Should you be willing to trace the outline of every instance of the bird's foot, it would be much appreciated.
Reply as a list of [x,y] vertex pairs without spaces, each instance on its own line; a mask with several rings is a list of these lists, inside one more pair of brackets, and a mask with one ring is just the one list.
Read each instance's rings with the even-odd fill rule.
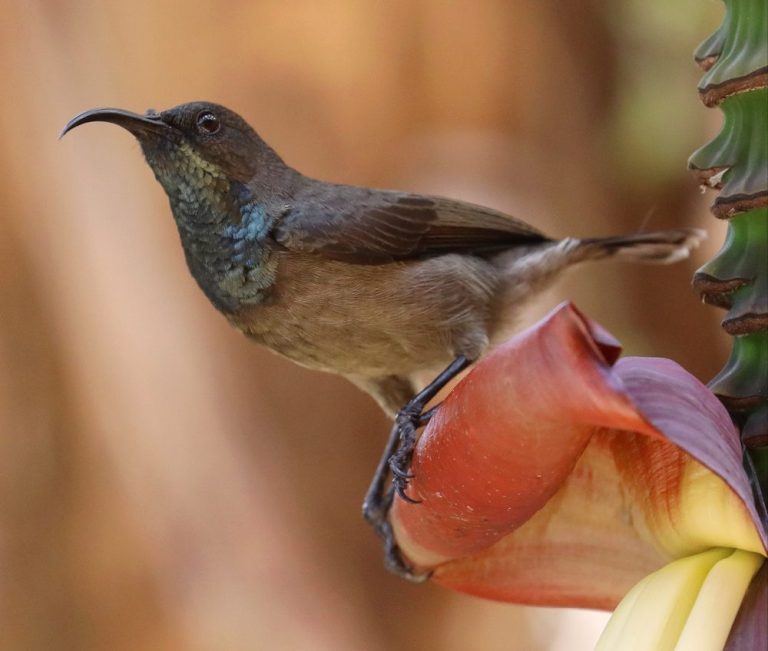
[[416,434],[417,430],[427,424],[434,412],[435,408],[423,413],[424,403],[416,398],[410,402],[398,413],[395,422],[399,432],[399,444],[396,451],[389,459],[389,469],[393,477],[392,480],[396,493],[405,501],[412,504],[418,504],[422,500],[414,499],[406,494],[408,483],[413,477],[409,469],[417,439]]
[[363,515],[365,519],[374,529],[383,541],[384,557],[384,564],[386,569],[402,578],[414,583],[421,583],[429,579],[432,572],[420,573],[407,563],[399,547],[396,543],[392,526],[388,519],[388,515],[394,496],[394,488],[390,488],[386,493],[382,501],[369,501],[367,496],[363,506]]
[[[388,519],[395,493],[406,502],[416,504],[421,501],[408,496],[406,492],[409,482],[414,477],[409,471],[411,461],[417,438],[416,433],[418,429],[428,423],[436,408],[424,412],[425,406],[448,382],[469,365],[470,361],[465,356],[459,356],[432,382],[401,409],[396,418],[383,454],[380,460],[363,504],[363,516],[384,541],[385,565],[388,570],[410,581],[421,582],[429,578],[429,574],[418,574],[405,561],[401,551],[395,541],[391,524]],[[388,473],[392,473],[392,486],[385,488]]]

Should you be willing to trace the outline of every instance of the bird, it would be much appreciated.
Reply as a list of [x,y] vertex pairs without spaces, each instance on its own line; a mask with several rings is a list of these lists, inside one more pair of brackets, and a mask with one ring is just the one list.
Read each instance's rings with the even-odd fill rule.
[[[449,198],[325,182],[306,176],[289,166],[240,115],[218,103],[194,101],[159,112],[151,109],[143,114],[112,108],[89,109],[68,121],[60,136],[87,122],[108,122],[124,128],[138,140],[146,161],[167,195],[189,270],[212,305],[251,340],[303,366],[344,376],[373,397],[396,420],[364,503],[363,514],[384,540],[386,567],[406,578],[421,580],[399,553],[387,518],[394,491],[407,500],[408,466],[418,428],[430,418],[424,407],[443,385],[504,337],[527,301],[549,286],[562,271],[581,262],[611,259],[665,264],[684,259],[705,235],[701,230],[689,228],[597,238],[550,238],[531,225],[497,210]],[[422,390],[414,379],[426,373],[438,376]],[[385,485],[390,472],[393,486]]]

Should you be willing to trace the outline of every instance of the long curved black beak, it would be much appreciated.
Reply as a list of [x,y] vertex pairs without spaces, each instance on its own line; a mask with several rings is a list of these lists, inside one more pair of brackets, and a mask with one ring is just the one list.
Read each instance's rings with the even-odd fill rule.
[[163,121],[158,113],[150,113],[143,115],[120,109],[108,108],[100,108],[86,111],[78,115],[69,121],[60,134],[59,139],[76,127],[86,123],[99,121],[113,123],[126,129],[136,136],[148,133],[162,133],[172,128]]

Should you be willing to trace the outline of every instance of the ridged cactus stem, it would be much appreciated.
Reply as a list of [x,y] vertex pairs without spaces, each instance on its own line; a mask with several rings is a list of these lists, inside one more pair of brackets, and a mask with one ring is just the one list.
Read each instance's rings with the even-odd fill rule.
[[689,165],[704,186],[716,189],[718,194],[711,208],[716,217],[728,220],[727,238],[719,254],[696,273],[693,283],[705,302],[727,309],[723,327],[735,339],[730,359],[710,385],[729,410],[741,430],[745,451],[745,465],[753,480],[757,501],[763,508],[761,517],[766,518],[765,504],[768,500],[768,3],[764,0],[724,0],[726,11],[723,23],[697,50],[696,59],[706,72],[699,86],[700,97],[708,107],[720,107],[724,116],[723,128],[714,139],[691,156]]

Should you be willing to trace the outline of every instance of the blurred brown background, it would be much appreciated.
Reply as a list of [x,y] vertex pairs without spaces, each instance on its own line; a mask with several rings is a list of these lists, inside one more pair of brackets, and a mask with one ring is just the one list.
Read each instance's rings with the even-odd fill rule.
[[495,604],[397,580],[383,572],[378,542],[359,519],[360,502],[388,427],[372,401],[342,380],[304,370],[246,343],[207,302],[188,274],[164,195],[128,133],[96,124],[56,141],[64,122],[82,109],[107,105],[142,111],[196,99],[218,100],[240,112],[292,164],[309,174],[336,181],[445,194],[505,209],[556,235],[595,235],[686,225],[707,226],[712,238],[690,263],[668,268],[597,266],[576,270],[530,312],[529,321],[568,296],[622,340],[630,354],[671,356],[706,381],[728,354],[715,310],[700,305],[689,289],[690,275],[718,246],[723,234],[685,169],[687,155],[716,132],[719,116],[698,104],[690,52],[720,21],[720,3],[695,0],[542,1],[260,0],[250,2],[6,0],[0,6],[0,76],[3,96],[0,137],[0,648],[5,650],[514,649],[580,649],[595,632],[574,614]]

